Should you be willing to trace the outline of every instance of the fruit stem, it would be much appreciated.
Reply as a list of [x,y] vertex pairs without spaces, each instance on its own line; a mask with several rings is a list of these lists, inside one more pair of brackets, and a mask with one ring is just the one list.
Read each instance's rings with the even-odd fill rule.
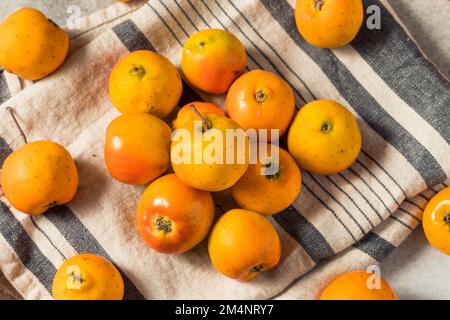
[[322,0],[316,0],[314,4],[315,9],[319,11],[321,10],[324,4],[324,1]]
[[26,145],[28,143],[27,138],[23,130],[19,124],[14,112],[14,110],[12,107],[8,106],[7,105],[6,109],[10,114],[16,127],[20,133]]
[[444,216],[444,221],[450,228],[450,213],[445,213]]
[[194,104],[191,104],[190,106],[193,111],[201,120],[203,124],[204,131],[208,130],[212,128],[212,124],[210,120],[200,113],[197,109]]
[[264,268],[265,267],[261,264],[257,265],[250,269],[251,274],[252,273],[256,273],[261,272]]

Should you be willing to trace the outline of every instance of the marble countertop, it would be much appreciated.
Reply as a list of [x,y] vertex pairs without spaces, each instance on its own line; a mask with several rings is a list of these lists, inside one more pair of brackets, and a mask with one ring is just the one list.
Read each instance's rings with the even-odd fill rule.
[[[450,257],[439,252],[429,245],[423,234],[422,228],[419,228],[381,264],[382,276],[386,278],[401,299],[450,299]],[[433,62],[443,75],[450,79],[450,21],[450,4],[448,0],[388,0],[400,17],[427,57]],[[60,25],[64,25],[68,15],[67,8],[71,5],[79,6],[83,15],[87,15],[95,11],[109,6],[114,0],[44,0],[38,1],[24,0],[0,1],[0,20],[2,20],[15,9],[22,6],[32,6],[42,10]],[[8,297],[0,293],[0,300]]]

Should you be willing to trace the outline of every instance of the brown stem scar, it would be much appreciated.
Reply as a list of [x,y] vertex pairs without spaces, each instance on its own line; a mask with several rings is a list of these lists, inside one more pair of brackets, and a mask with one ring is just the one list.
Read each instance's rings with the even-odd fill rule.
[[448,214],[447,212],[444,216],[444,221],[450,228],[450,211]]
[[321,10],[324,4],[324,1],[322,0],[316,0],[314,4],[315,9],[319,11]]

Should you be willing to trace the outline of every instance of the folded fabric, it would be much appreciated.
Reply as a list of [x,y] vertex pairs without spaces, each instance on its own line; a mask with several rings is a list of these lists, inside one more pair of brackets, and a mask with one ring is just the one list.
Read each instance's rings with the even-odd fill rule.
[[[381,10],[381,30],[368,30],[365,25],[351,45],[332,50],[315,48],[306,43],[297,32],[293,15],[294,1],[265,0],[237,1],[152,0],[143,4],[137,11],[113,16],[117,21],[97,24],[102,31],[86,29],[72,44],[72,53],[62,67],[50,77],[24,87],[24,82],[5,72],[0,75],[0,164],[11,151],[24,143],[5,107],[12,106],[29,141],[50,139],[66,146],[75,159],[79,172],[80,183],[77,195],[69,205],[53,208],[41,216],[27,216],[12,208],[3,196],[0,200],[0,269],[19,293],[26,299],[50,299],[53,275],[64,260],[82,251],[99,254],[116,264],[124,276],[127,299],[232,299],[315,298],[326,283],[336,273],[377,263],[396,247],[419,223],[422,210],[428,199],[445,186],[450,172],[450,119],[447,114],[450,103],[449,84],[422,55],[399,24],[382,3],[376,0],[364,0],[365,7],[376,4]],[[228,30],[237,36],[247,48],[249,69],[265,69],[281,75],[294,89],[297,108],[314,99],[333,99],[347,106],[356,116],[363,138],[362,152],[351,168],[339,174],[323,177],[303,171],[302,192],[293,205],[272,218],[282,241],[282,259],[278,267],[259,276],[251,283],[242,283],[223,277],[214,270],[209,260],[205,241],[184,255],[161,255],[147,248],[136,232],[135,213],[137,201],[145,188],[124,185],[112,179],[106,170],[103,159],[103,142],[106,126],[118,113],[109,100],[107,89],[109,73],[114,64],[128,52],[143,49],[157,51],[179,66],[183,43],[196,31],[206,28],[219,28]],[[223,97],[213,97],[194,91],[185,84],[180,106],[195,99],[213,100],[223,105]],[[226,193],[218,193],[214,199],[226,210],[235,206]],[[318,268],[302,277],[319,263]]]

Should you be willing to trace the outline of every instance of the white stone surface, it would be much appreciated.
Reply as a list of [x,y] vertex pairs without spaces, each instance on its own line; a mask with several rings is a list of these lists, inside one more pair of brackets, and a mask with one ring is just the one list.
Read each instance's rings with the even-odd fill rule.
[[[382,263],[382,274],[390,283],[401,299],[450,299],[450,257],[443,254],[431,247],[426,240],[420,227],[413,234]],[[389,1],[424,52],[446,77],[450,79],[450,2],[446,0],[391,0]],[[0,20],[2,20],[17,8],[23,6],[31,6],[42,10],[60,25],[64,25],[68,16],[67,9],[71,4],[79,6],[83,15],[87,15],[96,10],[107,7],[114,0],[18,0],[12,1],[0,0]],[[0,292],[0,299],[7,297]]]

